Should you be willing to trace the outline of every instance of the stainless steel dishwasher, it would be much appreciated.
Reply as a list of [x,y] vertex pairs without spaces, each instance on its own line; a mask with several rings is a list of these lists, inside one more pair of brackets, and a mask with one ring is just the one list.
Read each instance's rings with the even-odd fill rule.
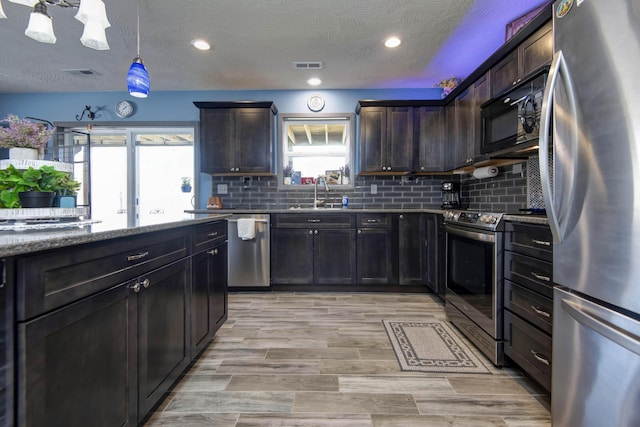
[[[228,221],[228,287],[270,287],[270,218],[268,214],[234,214]],[[255,238],[244,240],[238,236],[238,219],[246,219],[252,219],[255,223]]]

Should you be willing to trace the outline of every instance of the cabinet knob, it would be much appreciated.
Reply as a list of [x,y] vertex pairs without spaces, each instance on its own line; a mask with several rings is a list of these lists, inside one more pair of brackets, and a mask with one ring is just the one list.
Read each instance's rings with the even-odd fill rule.
[[387,168],[388,171],[391,171],[392,169],[391,165],[390,167],[389,165]]
[[384,165],[382,168],[383,171],[386,171],[387,169]]
[[132,287],[132,288],[136,293],[140,292],[141,288],[141,284],[138,282],[136,282]]
[[207,251],[207,254],[214,256],[212,255],[216,255],[218,254],[218,250],[216,247],[215,249]]
[[318,234],[318,230],[314,230],[314,234],[318,235],[316,234]]
[[313,230],[309,230],[309,234],[312,235],[313,234]]
[[358,229],[357,232],[357,234],[362,234],[362,230],[360,229]]
[[150,282],[149,279],[144,279],[144,282],[143,280],[142,284],[145,289],[149,287],[150,286]]

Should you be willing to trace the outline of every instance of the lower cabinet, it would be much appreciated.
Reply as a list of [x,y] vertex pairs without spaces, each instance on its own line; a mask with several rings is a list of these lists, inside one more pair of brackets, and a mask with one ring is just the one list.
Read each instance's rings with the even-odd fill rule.
[[423,214],[411,213],[398,215],[398,252],[399,276],[398,280],[400,285],[424,285],[426,280],[426,267],[427,265],[425,239],[426,239],[425,219]]
[[138,418],[136,301],[132,289],[133,281],[115,287],[81,301],[17,326],[18,339],[21,343],[17,365],[19,385],[17,399],[17,426],[135,426]]
[[[39,261],[46,258],[56,258],[57,250],[21,256],[9,260],[15,267],[16,283],[28,282],[30,286],[16,295],[17,307],[33,307],[17,313],[15,370],[16,374],[16,405],[15,424],[19,426],[135,426],[140,424],[187,367],[195,355],[204,348],[227,317],[227,278],[226,221],[218,224],[224,235],[211,233],[211,243],[197,242],[203,250],[190,258],[188,246],[191,230],[187,227],[169,232],[148,233],[147,246],[139,246],[145,239],[136,238],[130,241],[126,238],[70,247],[63,250],[64,256],[50,265]],[[58,275],[62,263],[69,284],[80,286],[84,279],[86,286],[97,286],[102,290],[49,310],[43,309],[48,303],[28,304],[29,297],[47,294],[48,278]],[[82,261],[73,266],[73,261],[88,256],[89,249],[95,249],[94,257],[111,248],[123,249],[122,264],[112,263],[112,274],[99,275]],[[152,262],[131,267],[127,262],[144,258],[171,259],[170,253],[182,257],[158,267]],[[162,241],[174,242],[182,232],[182,245],[164,245]],[[35,277],[44,279],[26,281],[27,273]],[[54,283],[61,284],[64,280],[57,276]],[[71,293],[67,291],[65,298],[70,299]]]
[[446,270],[446,236],[443,223],[443,218],[441,214],[425,214],[426,236],[426,283],[432,292],[436,293],[440,298],[444,299],[446,287]]
[[134,310],[137,316],[138,384],[138,422],[143,419],[187,366],[190,360],[188,333],[188,288],[190,272],[188,259],[184,259],[142,276],[132,286],[137,297]]
[[394,223],[393,215],[374,213],[370,214],[356,214],[357,228],[357,269],[357,284],[380,284],[384,285],[396,282],[398,277],[397,248],[396,240],[397,230]]
[[323,213],[315,215],[279,214],[272,216],[271,245],[271,284],[292,285],[353,284],[356,276],[356,240],[352,216],[348,214],[334,214]]
[[212,337],[227,318],[228,297],[227,284],[227,245],[225,244],[193,256],[192,261],[191,313],[191,335],[192,355],[197,355],[209,342]]

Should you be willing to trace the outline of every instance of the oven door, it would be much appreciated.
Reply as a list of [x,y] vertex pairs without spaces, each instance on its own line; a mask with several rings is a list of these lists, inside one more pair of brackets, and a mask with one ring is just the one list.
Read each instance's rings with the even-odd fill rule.
[[453,305],[461,312],[495,340],[502,340],[502,281],[501,277],[502,265],[502,245],[499,233],[474,230],[447,224],[446,228],[447,234],[446,281],[447,285],[446,302]]

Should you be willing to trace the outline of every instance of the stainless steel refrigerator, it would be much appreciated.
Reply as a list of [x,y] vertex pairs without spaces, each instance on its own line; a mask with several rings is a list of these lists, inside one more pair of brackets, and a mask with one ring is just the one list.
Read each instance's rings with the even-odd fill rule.
[[[552,391],[552,425],[560,427],[615,427],[640,426],[640,0],[558,0],[553,5],[554,35],[554,59],[550,70],[542,111],[541,135],[548,135],[549,126],[553,129],[551,140],[542,137],[540,141],[540,166],[547,213],[554,238],[554,280],[557,285],[554,294]],[[552,162],[546,154],[549,149],[553,151]]]

